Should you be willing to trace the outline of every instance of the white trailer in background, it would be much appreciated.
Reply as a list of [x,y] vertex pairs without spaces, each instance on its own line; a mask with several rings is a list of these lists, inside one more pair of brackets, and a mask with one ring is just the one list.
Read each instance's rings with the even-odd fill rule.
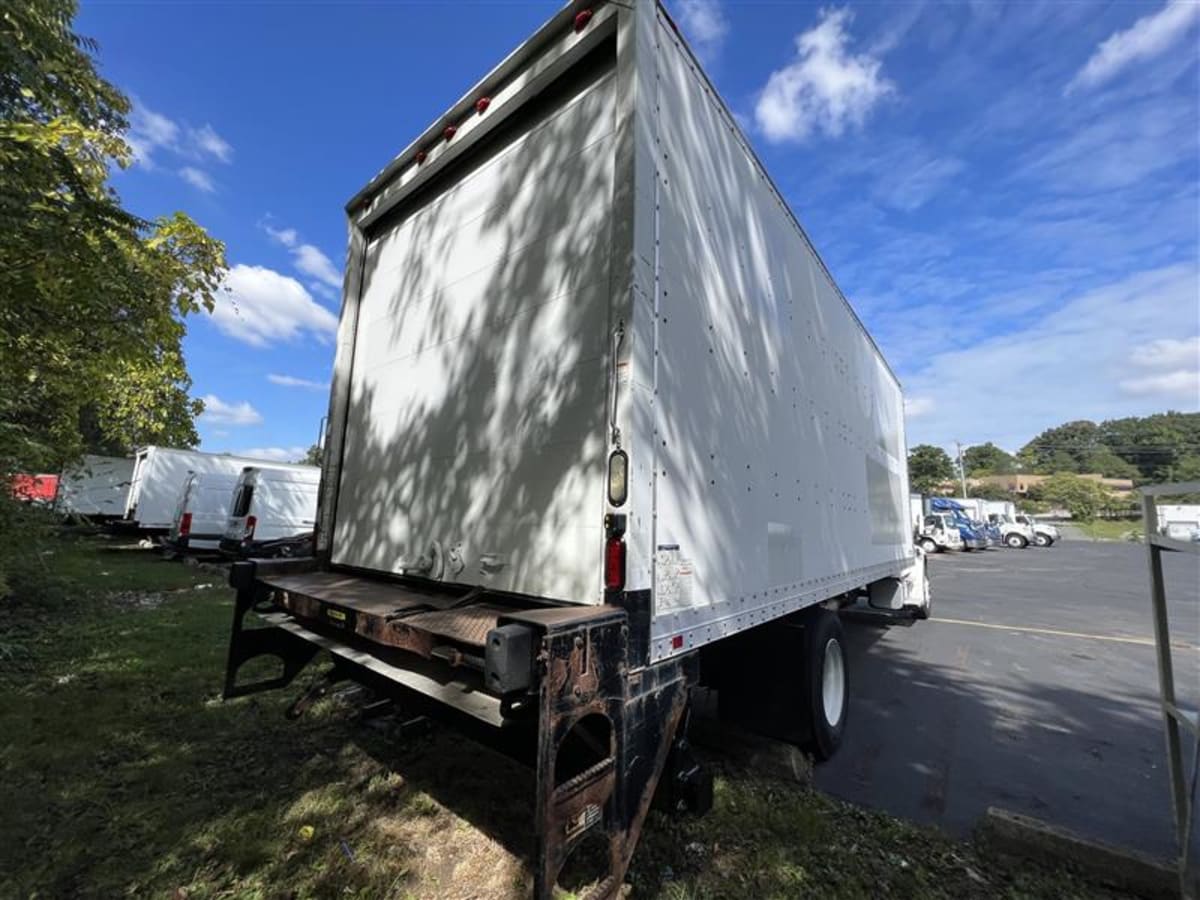
[[[901,387],[662,7],[650,0],[568,6],[487,76],[370,182],[348,205],[351,240],[331,397],[314,560],[235,562],[230,577],[239,594],[224,693],[229,697],[287,684],[321,648],[337,659],[336,671],[451,719],[537,768],[535,895],[548,898],[564,858],[585,834],[602,834],[612,869],[599,894],[617,892],[646,809],[659,781],[673,808],[705,808],[712,788],[683,741],[690,687],[701,680],[718,691],[722,714],[829,756],[840,742],[847,716],[847,663],[836,608],[861,596],[891,611],[929,609],[923,558],[913,549]],[[238,683],[239,667],[264,653],[284,658],[284,675],[267,683]],[[243,627],[252,607],[269,627]]]
[[112,457],[88,454],[77,465],[64,470],[59,479],[54,508],[65,515],[83,516],[100,521],[120,518],[125,514],[134,466],[133,458]]
[[233,455],[205,453],[198,451],[149,446],[137,451],[123,523],[143,531],[168,531],[173,525],[180,496],[189,475],[231,475],[237,477],[246,466],[268,466],[276,468],[308,468],[296,465]]

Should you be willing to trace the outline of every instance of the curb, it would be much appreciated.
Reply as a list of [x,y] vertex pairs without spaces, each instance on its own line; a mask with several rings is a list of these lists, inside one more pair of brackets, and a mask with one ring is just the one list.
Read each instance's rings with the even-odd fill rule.
[[1180,884],[1178,871],[1152,856],[1084,838],[1067,829],[1024,815],[989,806],[978,827],[979,835],[983,842],[999,851],[1052,864],[1071,863],[1081,868],[1101,882],[1150,898],[1180,898]]

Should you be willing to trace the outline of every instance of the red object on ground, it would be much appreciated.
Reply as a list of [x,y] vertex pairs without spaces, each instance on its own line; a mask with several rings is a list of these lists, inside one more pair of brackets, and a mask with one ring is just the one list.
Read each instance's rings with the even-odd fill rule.
[[28,502],[38,502],[51,503],[55,498],[57,491],[59,476],[55,474],[17,474],[12,476],[10,483],[12,496],[16,499]]

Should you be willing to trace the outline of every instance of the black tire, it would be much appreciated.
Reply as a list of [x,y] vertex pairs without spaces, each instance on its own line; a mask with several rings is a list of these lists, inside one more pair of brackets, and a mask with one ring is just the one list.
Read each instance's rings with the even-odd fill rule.
[[927,537],[921,540],[919,544],[926,554],[930,554],[938,552],[939,548],[935,541]]
[[1034,542],[1038,547],[1048,547],[1053,544],[1053,540],[1046,535],[1041,533],[1035,533]]
[[1022,549],[1028,546],[1028,541],[1021,535],[1013,533],[1005,537],[1005,543],[1009,548],[1018,549]]
[[[848,660],[841,623],[837,614],[829,610],[817,609],[812,612],[805,623],[804,653],[802,662],[803,678],[801,697],[805,705],[803,712],[808,721],[808,739],[803,743],[819,762],[832,757],[842,742],[848,717],[850,684]],[[840,674],[840,710],[833,717],[827,711],[825,677],[827,673],[835,677]],[[826,656],[836,652],[839,663],[826,664]],[[836,707],[836,697],[829,697],[832,706]],[[831,688],[830,694],[836,694],[837,690]]]

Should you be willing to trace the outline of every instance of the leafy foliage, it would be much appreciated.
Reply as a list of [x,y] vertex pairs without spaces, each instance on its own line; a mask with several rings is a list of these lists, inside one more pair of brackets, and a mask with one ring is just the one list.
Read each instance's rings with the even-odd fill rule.
[[1130,478],[1146,483],[1182,479],[1179,473],[1200,469],[1200,413],[1167,412],[1144,417],[1130,417],[1095,423],[1085,420],[1070,422],[1043,432],[1024,446],[1017,457],[1026,470],[1050,474],[1057,472],[1098,473],[1106,477]]
[[321,466],[323,462],[323,450],[317,443],[309,447],[305,454],[297,463],[308,465]]
[[967,476],[975,476],[995,474],[1009,474],[1016,471],[1016,461],[1014,457],[991,442],[970,447],[963,451],[963,463]]
[[1066,509],[1070,512],[1072,518],[1085,521],[1091,520],[1100,510],[1111,506],[1114,501],[1112,494],[1099,482],[1070,473],[1063,472],[1052,475],[1030,492],[1035,498]]
[[190,445],[197,441],[192,419],[201,407],[186,395],[190,386],[181,351],[185,315],[211,307],[225,270],[224,248],[182,212],[149,223],[126,211],[107,182],[111,165],[128,166],[132,153],[123,138],[130,102],[97,74],[92,56],[94,44],[70,30],[76,8],[73,0],[23,0],[5,7],[0,24],[0,468],[54,470],[84,450],[153,441]]
[[943,449],[932,445],[922,444],[911,448],[908,455],[909,474],[912,490],[925,494],[936,492],[943,483],[953,480],[955,476],[955,470],[951,459]]

